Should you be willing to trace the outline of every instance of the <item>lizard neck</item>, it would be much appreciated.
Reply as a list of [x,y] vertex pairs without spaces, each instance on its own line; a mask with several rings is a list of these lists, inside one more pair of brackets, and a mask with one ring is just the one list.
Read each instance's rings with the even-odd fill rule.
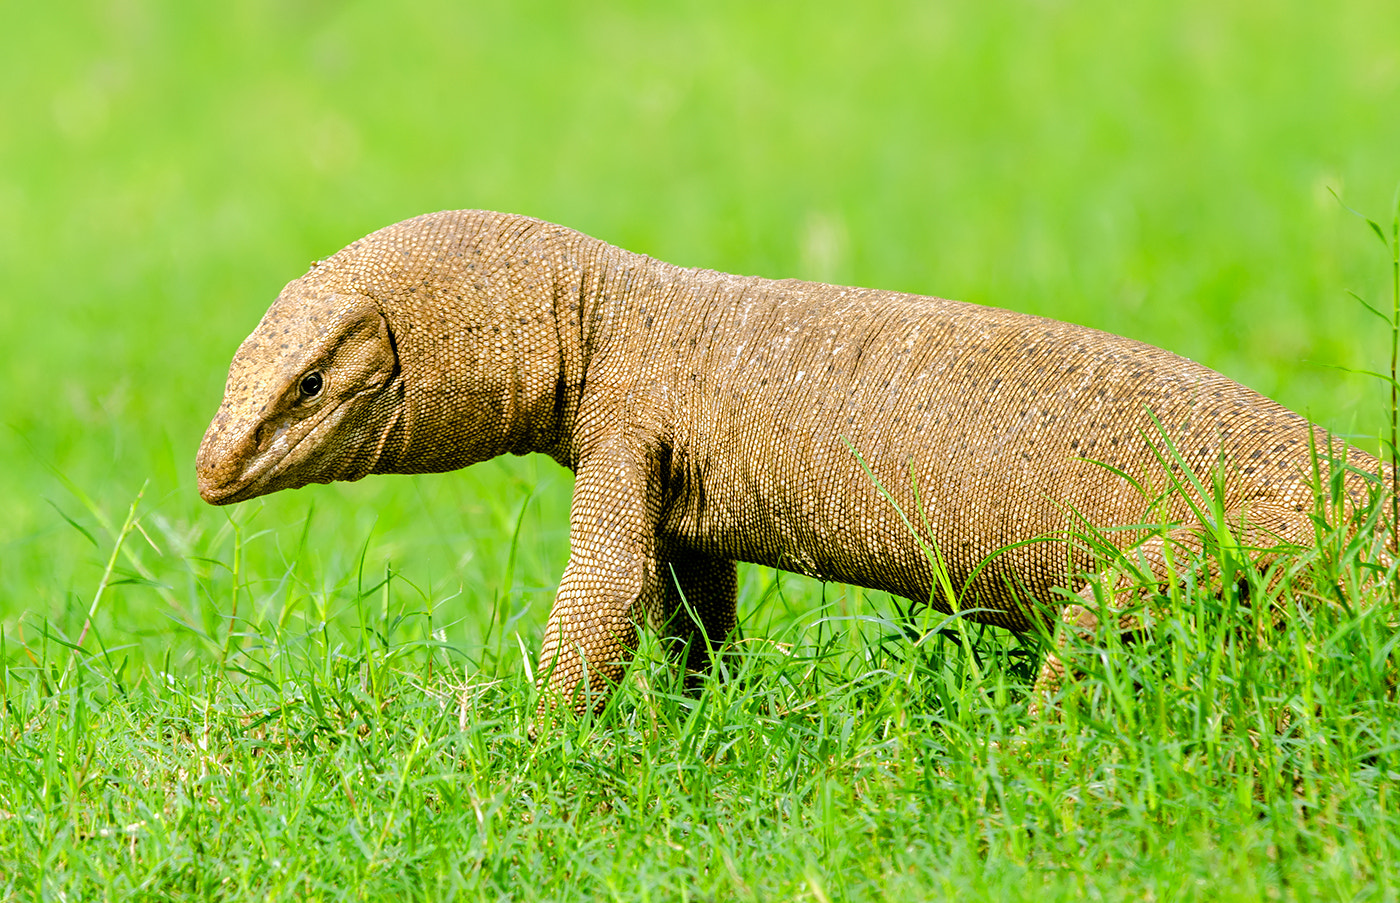
[[554,317],[558,334],[559,376],[553,401],[553,429],[535,435],[529,451],[544,451],[565,467],[576,469],[581,452],[594,431],[607,428],[606,417],[598,411],[600,399],[611,399],[619,391],[634,395],[652,382],[647,372],[650,356],[643,337],[657,311],[648,311],[647,304],[658,298],[658,285],[677,283],[683,270],[642,255],[630,252],[574,231],[561,229],[552,235]]
[[541,451],[554,455],[561,429],[569,418],[567,400],[562,398],[564,347],[572,341],[556,320],[556,243],[547,239],[552,228],[537,220],[475,211],[429,215],[402,225],[407,238],[379,232],[368,269],[377,276],[375,296],[389,324],[401,372],[397,388],[400,398],[379,472],[421,473],[453,470],[503,454]]
[[393,281],[396,290],[385,306],[404,373],[400,450],[385,471],[420,472],[451,470],[506,453],[544,453],[573,470],[589,441],[625,411],[647,418],[665,406],[652,396],[662,391],[660,375],[650,370],[655,358],[649,342],[653,326],[694,312],[687,271],[564,228],[529,218],[472,212],[425,217],[416,228],[433,231],[419,243],[426,251],[409,261]]

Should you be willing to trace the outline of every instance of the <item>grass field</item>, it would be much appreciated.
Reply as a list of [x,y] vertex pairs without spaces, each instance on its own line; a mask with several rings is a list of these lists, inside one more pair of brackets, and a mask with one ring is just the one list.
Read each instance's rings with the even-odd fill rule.
[[1261,644],[1234,596],[1183,587],[1146,643],[1125,652],[1108,636],[1077,651],[1084,673],[1052,720],[1029,719],[1025,694],[1039,646],[959,625],[914,644],[938,619],[899,622],[892,599],[753,568],[741,571],[744,651],[730,680],[687,698],[649,639],[615,705],[596,720],[561,723],[526,741],[534,656],[566,550],[570,475],[543,458],[497,460],[454,474],[315,487],[216,511],[194,492],[193,453],[219,398],[228,358],[285,281],[365,232],[427,210],[478,206],[536,215],[676,263],[906,290],[1024,310],[1126,334],[1198,359],[1376,452],[1390,401],[1382,383],[1347,371],[1388,369],[1389,337],[1347,291],[1389,308],[1389,257],[1330,193],[1386,222],[1400,169],[1400,13],[1390,0],[1111,2],[705,4],[248,2],[73,2],[0,8],[0,897],[24,899],[917,899],[1396,899],[1400,894],[1400,734],[1393,604],[1362,588],[1344,547],[1294,563],[1304,575],[1337,571],[1353,607],[1296,602],[1290,625]]

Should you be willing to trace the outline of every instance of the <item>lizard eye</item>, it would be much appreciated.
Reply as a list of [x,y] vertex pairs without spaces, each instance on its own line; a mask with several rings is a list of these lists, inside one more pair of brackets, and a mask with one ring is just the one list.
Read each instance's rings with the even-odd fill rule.
[[299,387],[302,400],[306,400],[314,398],[320,394],[323,388],[324,381],[320,372],[310,372],[301,379]]

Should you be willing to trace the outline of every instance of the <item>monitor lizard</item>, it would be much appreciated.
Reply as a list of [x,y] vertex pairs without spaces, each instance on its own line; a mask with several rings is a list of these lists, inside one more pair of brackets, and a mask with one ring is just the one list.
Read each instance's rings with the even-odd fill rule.
[[[1380,464],[1271,400],[1199,364],[1137,341],[1024,313],[896,292],[751,277],[674,266],[535,219],[481,211],[427,214],[374,232],[289,282],[232,359],[225,395],[196,456],[199,492],[211,504],[227,504],[315,482],[359,479],[369,474],[445,472],[506,453],[542,452],[576,473],[569,526],[570,554],[544,634],[540,663],[545,702],[601,706],[622,674],[645,621],[686,650],[685,667],[701,673],[736,628],[736,561],[750,562],[882,591],[1017,631],[1053,630],[1055,617],[1084,630],[1096,622],[1086,573],[1099,565],[1081,536],[1096,535],[1125,550],[1157,580],[1169,579],[1173,549],[1200,550],[1224,522],[1247,549],[1313,544],[1317,486],[1337,466],[1326,450],[1344,450],[1343,502],[1354,509],[1380,486]],[[1053,688],[1063,669],[1053,648],[1040,669],[1039,688]],[[1153,499],[1159,530],[1139,528]]]

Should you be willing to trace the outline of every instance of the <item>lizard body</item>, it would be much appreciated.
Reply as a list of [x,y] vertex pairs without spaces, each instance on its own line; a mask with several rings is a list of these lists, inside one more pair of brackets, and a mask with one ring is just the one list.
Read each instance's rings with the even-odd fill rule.
[[[1178,526],[1164,537],[1133,528],[1106,533],[1117,546],[1132,546],[1157,576],[1167,580],[1169,542],[1200,549],[1207,499],[1193,498],[1183,466],[1217,491],[1221,514],[1258,548],[1313,543],[1314,450],[1331,447],[1322,430],[1263,396],[1187,359],[1132,340],[1035,316],[934,298],[792,280],[776,281],[673,266],[537,220],[474,210],[424,215],[383,229],[352,244],[288,285],[233,358],[224,399],[197,454],[199,488],[206,501],[224,505],[281,489],[378,473],[442,472],[507,453],[544,452],[577,474],[570,518],[571,553],[546,630],[540,664],[550,690],[569,698],[587,682],[596,705],[620,676],[644,620],[689,648],[688,667],[702,669],[735,627],[736,561],[747,561],[889,592],[948,610],[925,548],[937,547],[971,617],[1017,630],[1033,629],[1046,606],[1094,565],[1087,552],[1062,538],[1087,524],[1109,531],[1141,524],[1149,498],[1165,492],[1158,516]],[[1359,506],[1380,469],[1374,457],[1346,448],[1345,495]],[[1059,665],[1051,655],[1041,677],[1053,681]],[[1066,618],[1083,624],[1083,608],[1069,605]]]

